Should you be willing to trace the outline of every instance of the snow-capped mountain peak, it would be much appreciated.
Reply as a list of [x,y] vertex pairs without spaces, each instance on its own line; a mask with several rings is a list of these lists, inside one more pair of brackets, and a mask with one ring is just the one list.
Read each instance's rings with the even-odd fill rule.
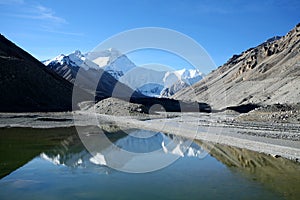
[[96,51],[90,52],[86,54],[87,59],[91,60],[92,61],[109,73],[117,79],[118,79],[126,73],[136,67],[136,66],[131,60],[130,61],[126,55],[122,54],[117,50],[113,48],[112,48],[102,51]]
[[106,66],[110,64],[121,56],[123,55],[117,50],[113,48],[109,48],[109,49],[101,51],[95,51],[87,53],[86,56],[87,58],[95,63],[100,67],[102,67]]
[[202,79],[203,75],[204,74],[197,69],[184,69],[186,68],[179,70],[175,71],[171,71],[167,72],[166,73],[163,79],[165,86],[169,87],[178,81],[181,81],[187,84],[188,85],[192,85]]
[[63,58],[66,56],[63,54],[61,54],[52,59],[49,59],[45,61],[43,61],[44,65],[48,66],[50,63],[54,62],[58,63],[63,64]]
[[[91,69],[104,70],[114,77],[114,78],[132,88],[132,89],[140,92],[147,96],[168,96],[172,95],[182,88],[192,85],[202,79],[203,75],[198,69],[186,69],[186,68],[175,71],[160,71],[152,70],[147,68],[137,67],[127,56],[122,54],[117,49],[112,48],[102,51],[95,51],[84,54],[77,50],[67,55],[62,54],[50,60],[44,62],[45,65],[64,74],[63,76],[69,77],[72,70],[76,72],[79,67],[87,70]],[[65,66],[68,66],[70,73],[66,73],[66,69]]]
[[67,55],[61,54],[58,56],[52,59],[43,62],[46,66],[57,65],[55,64],[64,65],[68,65],[74,67],[81,67],[86,70],[90,69],[91,68],[95,69],[99,69],[99,66],[86,58],[79,50],[77,50]]
[[183,69],[175,71],[174,71],[181,79],[185,79],[189,78],[187,79],[194,78],[200,76],[204,76],[202,75],[204,74],[197,69],[189,69],[183,68]]

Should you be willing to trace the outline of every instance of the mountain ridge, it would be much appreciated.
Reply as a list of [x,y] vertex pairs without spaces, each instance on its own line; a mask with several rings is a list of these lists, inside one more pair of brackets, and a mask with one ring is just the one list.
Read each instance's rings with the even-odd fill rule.
[[220,109],[232,106],[236,106],[250,104],[255,104],[266,105],[278,103],[284,104],[285,103],[291,104],[299,102],[300,96],[300,82],[299,78],[300,74],[299,60],[300,34],[300,24],[298,25],[281,38],[277,37],[266,41],[256,47],[247,50],[238,55],[233,55],[226,63],[210,73],[202,80],[193,86],[193,90],[184,89],[175,94],[172,98],[184,100],[190,100],[209,103],[214,109]]
[[[49,111],[68,111],[72,110],[72,93],[73,85],[59,76],[51,70],[44,67],[45,66],[28,53],[6,38],[1,33],[0,38],[0,111],[5,112],[26,112]],[[81,100],[88,97],[89,95],[83,91],[79,90],[82,95],[78,100]]]

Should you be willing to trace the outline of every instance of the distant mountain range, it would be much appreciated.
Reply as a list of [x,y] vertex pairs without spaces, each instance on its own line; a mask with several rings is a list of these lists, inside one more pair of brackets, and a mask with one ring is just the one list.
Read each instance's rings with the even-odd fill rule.
[[44,61],[43,62],[46,66],[55,71],[60,75],[71,82],[75,79],[78,69],[82,68],[86,71],[100,71],[104,70],[116,79],[128,86],[135,91],[141,93],[146,96],[155,97],[166,97],[174,94],[181,89],[190,86],[203,78],[203,74],[199,70],[193,69],[189,70],[185,69],[174,71],[159,71],[146,68],[138,67],[125,55],[122,55],[117,49],[110,49],[100,52],[90,52],[83,54],[78,50],[68,55],[62,54],[52,59]]
[[223,65],[209,74],[202,80],[194,85],[192,90],[184,89],[175,94],[172,98],[184,100],[200,101],[210,104],[213,108],[218,109],[227,107],[253,104],[266,105],[280,103],[284,103],[291,104],[300,102],[300,23],[283,37],[274,37],[253,48],[247,50],[238,55],[234,55]]
[[[88,59],[78,51],[67,56],[61,55],[51,60],[46,61],[47,67],[39,61],[1,35],[0,40],[0,112],[35,112],[70,111],[74,109],[78,109],[78,103],[85,101],[93,101],[97,102],[110,97],[114,97],[135,103],[144,105],[149,110],[153,105],[158,104],[168,111],[180,111],[183,105],[188,110],[199,111],[198,108],[206,112],[210,111],[209,105],[202,103],[186,103],[171,99],[148,97],[142,94],[137,90],[135,91],[126,85],[117,80],[112,74],[112,64],[110,69],[105,70]],[[73,96],[74,90],[77,91],[77,95]],[[105,62],[111,62],[107,58]],[[114,66],[118,66],[116,61]],[[115,93],[115,88],[119,89]],[[123,59],[127,58],[123,55]],[[100,57],[97,62],[100,62]],[[114,73],[117,72],[114,68]],[[158,107],[158,110],[163,109]]]
[[[50,60],[44,61],[48,68],[52,70],[62,77],[68,81],[89,92],[94,94],[96,89],[96,100],[100,100],[109,97],[111,97],[115,87],[119,88],[118,92],[113,94],[115,97],[124,98],[133,96],[134,97],[144,96],[133,90],[129,87],[121,83],[110,73],[109,73],[92,61],[86,58],[82,53],[78,50],[68,55],[64,55],[62,54]],[[76,77],[78,81],[76,83]]]
[[[97,101],[113,96],[121,99],[125,98],[131,102],[141,104],[149,108],[158,103],[168,111],[180,111],[183,104],[190,111],[196,111],[195,106],[199,106],[200,110],[207,112],[211,111],[211,107],[215,109],[220,109],[239,106],[281,104],[285,103],[290,104],[298,103],[300,98],[300,23],[284,37],[274,37],[253,48],[247,50],[238,55],[233,55],[226,63],[203,78],[202,73],[197,70],[159,71],[138,67],[124,55],[114,49],[98,52],[91,52],[86,54],[76,51],[68,55],[60,55],[50,60],[45,60],[43,64],[8,40],[0,34],[0,111],[5,112],[61,111],[72,110],[72,106],[77,107],[77,103],[90,99]],[[73,106],[72,103],[72,95],[73,87],[81,93]],[[114,93],[116,86],[118,91]]]

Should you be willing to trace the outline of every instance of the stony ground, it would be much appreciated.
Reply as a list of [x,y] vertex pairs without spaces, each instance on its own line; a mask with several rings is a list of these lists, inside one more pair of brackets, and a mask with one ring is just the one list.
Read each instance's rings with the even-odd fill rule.
[[174,134],[210,142],[238,147],[273,155],[277,157],[279,156],[300,161],[300,139],[299,104],[293,105],[275,105],[259,108],[245,114],[240,114],[231,110],[227,110],[223,112],[211,113],[166,113],[166,112],[147,114],[142,105],[129,103],[111,98],[105,100],[93,105],[89,102],[81,103],[82,110],[74,112],[48,113],[0,113],[0,128],[19,127],[47,128],[81,126],[102,126],[113,124],[120,128],[137,128]]
[[240,115],[237,119],[239,121],[250,121],[259,122],[276,123],[276,124],[280,123],[284,123],[286,124],[291,123],[296,124],[300,124],[300,103],[291,105],[285,104],[278,104],[270,105],[258,108],[245,114]]

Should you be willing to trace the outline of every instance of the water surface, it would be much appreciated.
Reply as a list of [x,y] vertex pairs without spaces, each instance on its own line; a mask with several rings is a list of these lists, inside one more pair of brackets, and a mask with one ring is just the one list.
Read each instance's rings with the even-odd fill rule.
[[[91,155],[82,144],[74,128],[52,129],[33,129],[15,128],[13,129],[0,129],[0,188],[0,199],[142,199],[282,199],[295,199],[299,197],[300,180],[299,176],[300,168],[299,164],[280,158],[276,158],[246,150],[220,145],[215,145],[198,141],[192,142],[190,147],[186,148],[185,144],[190,140],[181,137],[159,133],[149,132],[142,130],[131,130],[130,133],[152,135],[147,138],[136,138],[116,130],[105,130],[107,136],[114,144],[128,151],[142,153],[156,151],[161,148],[162,142],[171,142],[176,140],[178,145],[174,151],[166,151],[157,155],[162,159],[167,159],[171,156],[178,155],[179,159],[168,167],[149,173],[135,174],[122,172],[111,168],[103,163],[99,163],[95,156]],[[151,163],[141,163],[145,165]]]

